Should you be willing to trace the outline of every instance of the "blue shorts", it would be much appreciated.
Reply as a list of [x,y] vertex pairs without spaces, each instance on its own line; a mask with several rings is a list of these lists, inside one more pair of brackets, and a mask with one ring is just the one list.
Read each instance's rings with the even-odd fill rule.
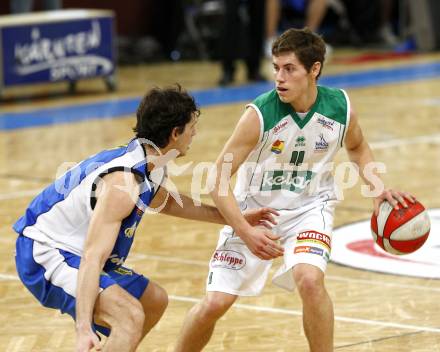
[[[75,311],[78,270],[81,258],[75,254],[59,249],[55,249],[47,245],[21,235],[17,238],[16,247],[16,265],[18,274],[21,280],[24,284],[43,306],[51,308],[58,309],[63,313],[68,313],[74,320],[76,315]],[[117,284],[138,299],[142,296],[149,282],[147,278],[134,272],[133,270],[120,266],[116,268],[102,273],[100,277],[99,284],[101,291],[106,288],[114,284]],[[108,337],[110,331],[108,328],[94,324],[95,329]]]

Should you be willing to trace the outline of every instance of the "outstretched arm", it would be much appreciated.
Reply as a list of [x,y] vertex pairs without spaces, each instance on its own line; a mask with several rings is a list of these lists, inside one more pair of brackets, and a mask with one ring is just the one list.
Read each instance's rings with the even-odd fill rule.
[[[355,112],[352,110],[350,113],[350,122],[345,140],[345,146],[349,156],[350,160],[358,166],[360,175],[366,184],[373,190],[375,187],[371,180],[365,172],[368,165],[374,161],[374,157],[370,147],[364,137]],[[373,200],[375,214],[377,215],[381,203],[386,200],[396,208],[398,207],[398,203],[401,203],[404,207],[408,207],[405,198],[413,202],[415,201],[414,197],[407,193],[390,189],[384,187],[382,192]],[[374,168],[369,170],[372,172],[375,179],[382,179]]]
[[[195,205],[193,199],[182,194],[173,194],[161,186],[149,208],[154,211],[155,209],[161,213],[182,218],[226,225],[227,223],[225,219],[216,207],[202,203],[199,205]],[[243,215],[247,222],[252,226],[261,225],[270,229],[270,224],[276,224],[274,217],[279,214],[274,210],[267,207],[255,209],[245,211]],[[180,199],[181,203],[177,202],[175,198]]]

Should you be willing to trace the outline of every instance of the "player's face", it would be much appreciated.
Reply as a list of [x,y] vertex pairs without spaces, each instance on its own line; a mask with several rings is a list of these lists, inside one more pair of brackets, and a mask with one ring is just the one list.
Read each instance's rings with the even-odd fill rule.
[[184,156],[187,152],[190,147],[193,138],[196,134],[196,125],[198,121],[198,119],[194,114],[192,118],[187,124],[186,123],[184,130],[178,137],[176,148],[180,152],[179,156]]
[[292,103],[301,100],[304,94],[308,93],[309,89],[312,85],[316,85],[316,67],[312,67],[309,73],[293,52],[289,52],[278,56],[273,56],[273,71],[276,85],[276,89],[279,96],[280,100],[286,103]]

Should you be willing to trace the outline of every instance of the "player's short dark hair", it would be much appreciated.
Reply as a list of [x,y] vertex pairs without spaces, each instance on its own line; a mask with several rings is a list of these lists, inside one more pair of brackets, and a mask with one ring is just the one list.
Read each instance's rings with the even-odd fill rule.
[[156,87],[150,90],[142,99],[136,112],[137,120],[136,126],[133,129],[137,138],[144,138],[154,143],[157,147],[162,148],[166,147],[169,142],[169,138],[173,129],[177,126],[179,134],[183,132],[186,124],[191,120],[193,116],[199,116],[200,112],[197,107],[193,97],[188,94],[178,83],[175,86],[163,89]]
[[325,43],[322,37],[307,28],[301,29],[292,29],[287,30],[278,37],[274,42],[272,46],[272,55],[277,56],[288,53],[293,52],[304,67],[309,72],[315,62],[321,62],[321,69],[317,77],[317,80],[321,73],[325,57],[326,49]]

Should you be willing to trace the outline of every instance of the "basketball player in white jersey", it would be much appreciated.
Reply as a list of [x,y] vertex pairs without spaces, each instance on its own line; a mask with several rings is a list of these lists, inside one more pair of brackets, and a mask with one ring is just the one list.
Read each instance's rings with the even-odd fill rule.
[[[136,137],[124,146],[100,152],[83,161],[59,178],[34,199],[23,216],[13,226],[18,235],[16,250],[16,263],[19,276],[23,283],[44,306],[57,309],[75,318],[77,338],[76,351],[83,352],[92,349],[110,351],[134,351],[142,339],[159,320],[167,306],[167,294],[160,286],[123,265],[129,253],[137,226],[146,210],[161,209],[163,213],[189,219],[225,224],[224,219],[215,207],[204,205],[196,207],[191,199],[181,195],[182,207],[166,191],[161,185],[165,174],[160,156],[185,155],[196,132],[196,125],[199,112],[192,97],[178,87],[152,90],[143,98],[137,112]],[[266,208],[248,212],[244,215],[251,225],[274,222],[271,210]],[[102,347],[94,331],[98,331],[109,337]]]
[[[357,165],[365,182],[372,188],[373,184],[363,173],[365,166],[373,160],[373,155],[363,135],[346,93],[342,90],[316,85],[325,58],[325,43],[319,36],[306,29],[302,30],[290,29],[281,35],[272,46],[273,64],[276,88],[260,96],[248,105],[217,161],[217,177],[215,189],[211,193],[213,200],[230,225],[223,228],[215,251],[210,262],[206,297],[188,312],[175,351],[200,351],[208,342],[213,332],[217,320],[229,309],[239,296],[254,296],[260,294],[265,283],[272,261],[267,259],[278,254],[278,249],[272,244],[266,244],[258,240],[265,239],[246,223],[240,210],[251,209],[265,205],[276,209],[280,214],[273,232],[280,237],[280,243],[284,249],[284,262],[272,279],[275,285],[290,291],[298,289],[303,305],[303,325],[311,352],[328,352],[333,350],[333,328],[334,316],[332,303],[324,285],[324,274],[330,255],[334,207],[337,202],[337,196],[329,165],[338,150],[344,145],[352,162]],[[225,160],[231,160],[232,175],[239,168],[235,191],[218,189],[221,183],[221,167]],[[385,199],[396,207],[398,201],[407,207],[404,198],[415,201],[409,194],[386,189],[374,201],[374,210]]]

